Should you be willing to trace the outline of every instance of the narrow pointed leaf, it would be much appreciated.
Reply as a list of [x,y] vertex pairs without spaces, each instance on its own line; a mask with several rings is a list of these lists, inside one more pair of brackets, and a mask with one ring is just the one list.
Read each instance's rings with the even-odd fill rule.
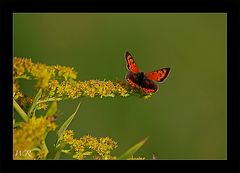
[[79,108],[81,103],[79,103],[75,111],[63,124],[60,128],[57,133],[58,137],[58,142],[60,140],[63,134],[63,133],[68,127],[72,121],[77,112]]
[[61,149],[59,148],[52,148],[48,154],[46,158],[48,160],[58,160],[60,158],[61,154]]
[[13,98],[13,106],[18,113],[24,120],[26,123],[28,120],[28,116],[27,115],[18,104]]
[[118,156],[118,160],[125,160],[130,157],[134,155],[134,153],[138,151],[143,145],[147,140],[149,138],[147,137],[141,141],[133,146],[123,154],[119,157]]
[[61,155],[61,152],[59,150],[54,157],[53,159],[55,160],[59,160]]
[[57,111],[57,101],[53,101],[51,105],[46,114],[47,118],[49,116],[53,116]]
[[41,97],[42,93],[42,89],[40,88],[34,99],[32,104],[28,112],[28,116],[31,116],[32,113],[37,104],[38,101]]
[[59,141],[62,137],[63,133],[68,127],[72,121],[78,110],[81,104],[82,103],[79,103],[75,111],[63,124],[60,128],[57,133],[58,137],[56,144],[56,148],[52,149],[48,155],[47,154],[47,159],[52,159],[57,160],[59,159],[61,154],[61,150],[63,149],[65,145],[64,143],[60,143],[60,145],[58,145],[59,143]]

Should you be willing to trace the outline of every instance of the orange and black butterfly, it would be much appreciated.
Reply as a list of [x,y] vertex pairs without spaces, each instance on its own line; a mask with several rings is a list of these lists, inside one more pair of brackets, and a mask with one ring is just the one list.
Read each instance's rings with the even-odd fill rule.
[[169,74],[170,70],[170,68],[164,68],[150,72],[144,73],[145,72],[140,72],[132,56],[129,52],[126,52],[125,57],[126,57],[127,65],[127,66],[129,70],[127,74],[126,75],[126,80],[133,86],[141,89],[145,92],[147,93],[156,92],[158,89],[158,87],[156,83],[154,82],[162,82],[166,79]]

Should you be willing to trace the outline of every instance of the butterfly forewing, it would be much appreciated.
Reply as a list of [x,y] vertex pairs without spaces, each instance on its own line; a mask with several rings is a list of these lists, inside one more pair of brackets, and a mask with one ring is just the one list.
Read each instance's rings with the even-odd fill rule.
[[138,73],[139,71],[139,70],[132,56],[129,52],[126,52],[126,55],[125,55],[128,67],[129,70],[134,73]]
[[165,80],[169,74],[170,70],[170,68],[164,68],[150,72],[147,73],[139,72],[139,70],[132,56],[129,52],[126,52],[125,57],[127,62],[127,66],[129,70],[127,74],[126,75],[126,79],[129,83],[131,85],[137,88],[139,88],[143,90],[144,92],[149,93],[153,93],[157,91],[158,89],[158,87],[156,83],[154,82],[161,82]]
[[170,71],[170,68],[164,68],[150,72],[146,73],[145,75],[148,79],[153,80],[157,82],[161,82],[165,80],[168,76]]

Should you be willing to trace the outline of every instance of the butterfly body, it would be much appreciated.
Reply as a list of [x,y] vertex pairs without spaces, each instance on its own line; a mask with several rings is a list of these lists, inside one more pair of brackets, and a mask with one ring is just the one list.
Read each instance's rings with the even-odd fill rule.
[[142,89],[145,93],[156,92],[158,89],[158,87],[156,83],[154,82],[161,82],[165,80],[168,75],[170,71],[170,68],[164,68],[151,72],[146,73],[142,72],[139,72],[138,68],[132,56],[129,52],[126,52],[126,59],[129,71],[128,72],[126,75],[126,80],[133,86]]
[[129,70],[127,77],[128,75],[128,79],[129,78],[136,83],[140,85],[142,85],[142,84],[144,81],[146,77],[145,77],[143,72],[135,73],[134,73],[130,71]]

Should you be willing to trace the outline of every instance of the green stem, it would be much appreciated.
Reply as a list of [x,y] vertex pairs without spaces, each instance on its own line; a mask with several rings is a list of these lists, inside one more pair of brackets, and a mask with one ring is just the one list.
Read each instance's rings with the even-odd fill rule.
[[61,154],[61,150],[65,147],[66,143],[64,142],[59,143],[61,144],[56,145],[56,147],[55,147],[51,150],[50,151],[47,156],[46,159],[50,159],[57,160],[60,158]]
[[28,116],[32,117],[31,116],[32,112],[33,112],[37,105],[37,103],[40,98],[42,94],[42,89],[40,88],[34,99],[32,104],[28,112]]
[[37,104],[46,102],[55,101],[59,101],[63,99],[61,98],[50,98],[43,100],[39,100],[37,103]]
[[49,152],[48,148],[47,147],[45,142],[47,134],[46,132],[43,142],[42,140],[42,149],[46,155],[45,156],[44,158],[46,158],[46,157]]
[[24,120],[25,121],[27,122],[28,120],[28,116],[27,115],[23,110],[13,98],[13,105],[15,109],[18,113]]

